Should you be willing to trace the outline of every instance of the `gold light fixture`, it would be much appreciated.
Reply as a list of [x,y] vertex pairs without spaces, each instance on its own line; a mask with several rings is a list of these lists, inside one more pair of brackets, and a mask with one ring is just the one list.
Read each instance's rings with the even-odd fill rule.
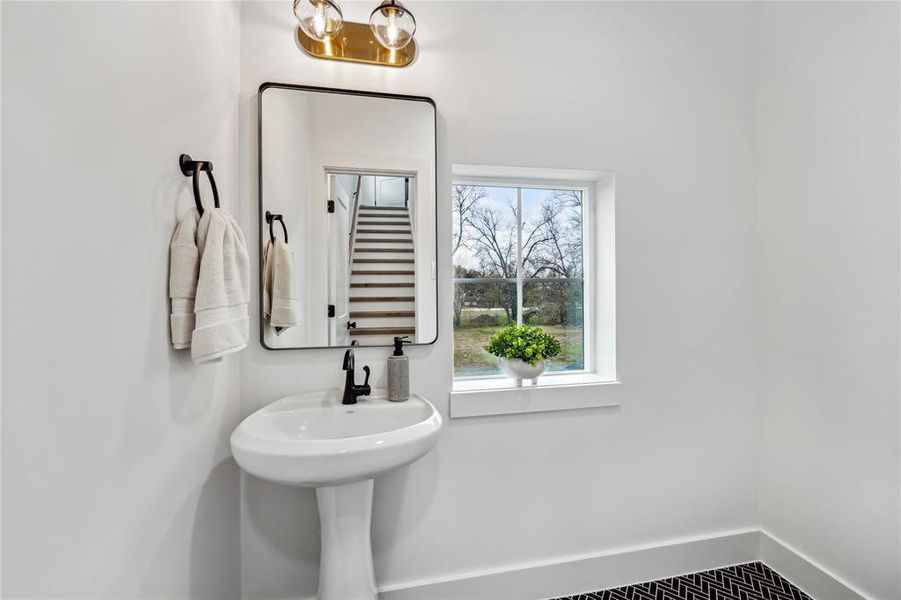
[[371,12],[369,24],[345,22],[341,10],[333,0],[294,0],[294,11],[299,23],[296,32],[298,44],[305,53],[316,58],[395,67],[405,67],[412,63],[417,54],[417,45],[413,38],[416,28],[416,21],[411,12],[397,0],[384,0]]

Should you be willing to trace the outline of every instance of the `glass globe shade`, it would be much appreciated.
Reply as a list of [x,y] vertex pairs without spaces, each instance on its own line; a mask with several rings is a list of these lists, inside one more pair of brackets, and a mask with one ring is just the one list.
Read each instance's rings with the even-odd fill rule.
[[318,41],[322,41],[331,38],[340,30],[343,23],[343,16],[341,11],[332,0],[295,0],[293,7],[294,13],[299,23],[300,28],[310,37]]
[[384,0],[370,15],[370,27],[375,37],[382,46],[389,49],[402,49],[412,41],[416,28],[416,23],[412,14],[398,0]]

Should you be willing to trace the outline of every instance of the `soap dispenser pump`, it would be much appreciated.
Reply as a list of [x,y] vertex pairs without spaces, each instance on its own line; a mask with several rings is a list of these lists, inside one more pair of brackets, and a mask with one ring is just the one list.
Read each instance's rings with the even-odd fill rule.
[[401,337],[394,337],[394,350],[392,355],[388,357],[387,371],[388,379],[388,400],[396,402],[400,402],[408,400],[409,396],[409,370],[408,357],[404,355],[403,348],[407,336]]

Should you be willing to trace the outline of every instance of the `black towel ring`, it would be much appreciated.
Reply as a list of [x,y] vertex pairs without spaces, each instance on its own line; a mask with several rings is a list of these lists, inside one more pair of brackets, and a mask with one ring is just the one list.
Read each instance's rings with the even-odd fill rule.
[[213,167],[212,163],[208,161],[194,161],[189,154],[181,154],[179,158],[179,165],[183,175],[192,177],[193,181],[193,190],[195,202],[199,215],[203,215],[204,209],[200,192],[200,172],[206,172],[213,195],[215,208],[219,208],[220,204],[218,190],[212,173]]
[[288,233],[283,218],[282,214],[276,214],[266,211],[265,215],[265,219],[269,226],[270,239],[274,243],[275,237],[273,227],[273,221],[279,221],[283,230],[285,244],[288,244]]

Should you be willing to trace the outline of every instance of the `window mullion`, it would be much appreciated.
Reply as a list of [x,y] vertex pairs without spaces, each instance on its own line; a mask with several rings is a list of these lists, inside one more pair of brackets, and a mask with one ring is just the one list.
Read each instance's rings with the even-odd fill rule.
[[523,283],[522,242],[523,213],[522,198],[522,188],[517,186],[517,244],[516,267],[517,305],[517,324],[522,326],[523,308]]

